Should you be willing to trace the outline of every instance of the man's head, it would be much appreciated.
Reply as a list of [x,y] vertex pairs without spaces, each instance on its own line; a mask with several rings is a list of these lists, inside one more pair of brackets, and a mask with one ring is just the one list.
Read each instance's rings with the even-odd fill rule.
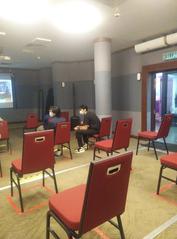
[[55,106],[51,106],[49,110],[49,113],[50,117],[56,117],[54,116],[59,117],[60,117],[61,112],[59,107]]
[[80,108],[80,114],[83,115],[87,114],[88,110],[88,106],[86,105],[81,105]]

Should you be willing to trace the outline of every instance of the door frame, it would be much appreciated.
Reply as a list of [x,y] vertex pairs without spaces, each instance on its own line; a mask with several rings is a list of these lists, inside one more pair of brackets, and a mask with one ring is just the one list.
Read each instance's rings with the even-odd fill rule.
[[174,70],[176,69],[177,71],[177,61],[170,61],[166,62],[149,65],[147,65],[142,67],[142,81],[141,98],[141,129],[143,130],[147,130],[147,89],[148,81],[151,80],[150,74],[157,72],[160,72]]

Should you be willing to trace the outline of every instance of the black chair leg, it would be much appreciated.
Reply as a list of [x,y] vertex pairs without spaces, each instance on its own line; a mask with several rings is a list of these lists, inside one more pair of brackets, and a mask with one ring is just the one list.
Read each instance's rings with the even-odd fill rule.
[[2,174],[2,170],[1,161],[0,162],[0,172],[1,178],[3,175]]
[[72,158],[72,154],[71,150],[70,143],[68,143],[68,146],[70,154],[71,160]]
[[96,148],[97,147],[94,147],[93,156],[93,162],[95,160]]
[[150,141],[149,139],[148,146],[148,150],[149,152],[150,145]]
[[42,184],[44,188],[45,185],[45,171],[43,169],[42,174]]
[[10,170],[10,177],[11,191],[11,196],[13,196],[13,178],[12,174],[13,172],[11,167]]
[[167,153],[168,155],[169,153],[168,148],[166,142],[165,138],[164,137],[163,139]]
[[53,176],[55,188],[56,193],[58,193],[58,190],[56,178],[54,169],[52,169]]
[[61,145],[61,155],[63,155],[63,145]]
[[155,156],[156,156],[156,160],[158,160],[158,158],[155,146],[154,140],[152,140],[152,142],[154,150]]
[[120,235],[121,235],[121,239],[125,239],[125,237],[122,224],[121,217],[119,216],[118,215],[117,219],[119,227]]
[[21,190],[20,180],[18,175],[16,175],[17,179],[17,182],[19,194],[21,208],[21,212],[24,212],[23,202]]
[[50,220],[51,214],[50,216],[50,211],[47,212],[46,226],[46,239],[49,239],[50,237]]
[[156,194],[159,194],[160,186],[161,182],[162,174],[164,167],[162,164],[160,169],[158,182]]
[[138,154],[139,142],[140,138],[138,137],[137,145],[136,152],[136,156]]

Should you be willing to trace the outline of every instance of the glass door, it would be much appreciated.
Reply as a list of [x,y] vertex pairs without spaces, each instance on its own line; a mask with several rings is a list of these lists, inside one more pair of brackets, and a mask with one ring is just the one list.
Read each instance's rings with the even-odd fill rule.
[[152,84],[151,91],[151,130],[156,130],[158,129],[162,119],[163,115],[167,113],[171,113],[174,115],[172,125],[170,130],[169,135],[167,138],[167,143],[173,144],[177,144],[177,70],[175,71],[169,71],[154,73],[151,76],[151,86]]

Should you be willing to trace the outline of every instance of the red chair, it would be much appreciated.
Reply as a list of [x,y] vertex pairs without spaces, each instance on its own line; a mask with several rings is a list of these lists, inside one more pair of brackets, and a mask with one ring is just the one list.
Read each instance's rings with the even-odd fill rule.
[[164,116],[159,129],[158,132],[150,131],[142,131],[138,133],[138,139],[137,144],[136,155],[138,154],[139,144],[140,139],[147,140],[149,141],[148,146],[148,152],[150,147],[150,143],[152,140],[152,143],[154,150],[157,161],[158,159],[158,158],[156,150],[154,141],[158,139],[163,138],[163,139],[167,153],[168,155],[168,149],[165,138],[168,136],[169,131],[172,121],[173,115],[171,114],[166,114]]
[[[80,238],[84,234],[107,221],[120,230],[121,239],[125,239],[123,227],[122,228],[121,216],[125,210],[126,199],[130,174],[132,157],[132,152],[131,152],[117,156],[105,159],[101,161],[91,162],[87,182],[87,186],[83,184],[66,190],[51,197],[49,201],[49,210],[47,214],[47,222],[46,239],[50,239],[50,232],[55,238],[59,238],[54,230],[50,227],[50,219],[53,218],[56,222],[60,224],[67,234],[69,239],[76,238]],[[114,217],[117,217],[117,223],[110,220]]]
[[155,193],[159,194],[160,187],[161,181],[162,178],[166,179],[177,184],[177,177],[176,180],[170,178],[166,176],[161,175],[163,174],[163,170],[167,168],[167,169],[171,169],[177,171],[177,153],[173,153],[173,154],[166,155],[160,158],[161,166],[159,176],[157,188],[157,192]]
[[[54,181],[55,189],[57,193],[58,191],[54,168],[55,163],[53,150],[54,144],[54,134],[53,130],[47,130],[45,131],[30,132],[24,134],[23,145],[22,159],[20,161],[19,159],[12,161],[12,164],[10,170],[11,193],[11,196],[13,196],[13,183],[15,184],[19,192],[20,203],[21,207],[21,211],[24,212],[23,202],[22,197],[20,182],[20,178],[22,178],[24,174],[27,174],[42,171],[43,173],[43,186],[45,186],[45,173],[51,177]],[[48,172],[47,169],[51,169],[52,173]],[[16,181],[13,176],[13,175],[16,176]]]
[[26,121],[26,123],[24,127],[24,133],[25,131],[26,130],[36,130],[39,125],[39,121],[38,117],[35,113],[31,113],[29,114],[28,115]]
[[55,135],[55,145],[61,145],[61,153],[63,156],[63,147],[67,147],[65,148],[69,149],[71,160],[72,158],[72,154],[70,144],[70,132],[71,126],[70,122],[60,122],[62,123],[57,123]]
[[69,116],[69,112],[61,112],[61,115],[60,116],[64,118],[65,118],[66,123],[67,122],[70,122]]
[[[94,134],[94,135],[90,137],[93,138],[97,141],[101,141],[100,140],[105,138],[105,137],[109,138],[110,137],[110,133],[111,127],[112,117],[104,117],[106,118],[102,118],[101,120],[99,133],[98,134]],[[94,142],[90,140],[89,139],[89,143],[94,144]]]
[[7,151],[10,151],[11,153],[11,149],[9,141],[9,135],[8,122],[5,120],[1,121],[0,122],[0,141],[6,141]]
[[125,120],[118,120],[116,123],[115,133],[114,134],[113,139],[102,140],[95,143],[93,156],[93,160],[95,160],[95,157],[101,158],[100,156],[96,155],[96,151],[97,149],[100,153],[100,150],[105,151],[107,154],[108,157],[110,152],[112,155],[114,151],[115,152],[123,148],[124,148],[126,151],[129,146],[130,136],[131,133],[132,119],[127,119]]

